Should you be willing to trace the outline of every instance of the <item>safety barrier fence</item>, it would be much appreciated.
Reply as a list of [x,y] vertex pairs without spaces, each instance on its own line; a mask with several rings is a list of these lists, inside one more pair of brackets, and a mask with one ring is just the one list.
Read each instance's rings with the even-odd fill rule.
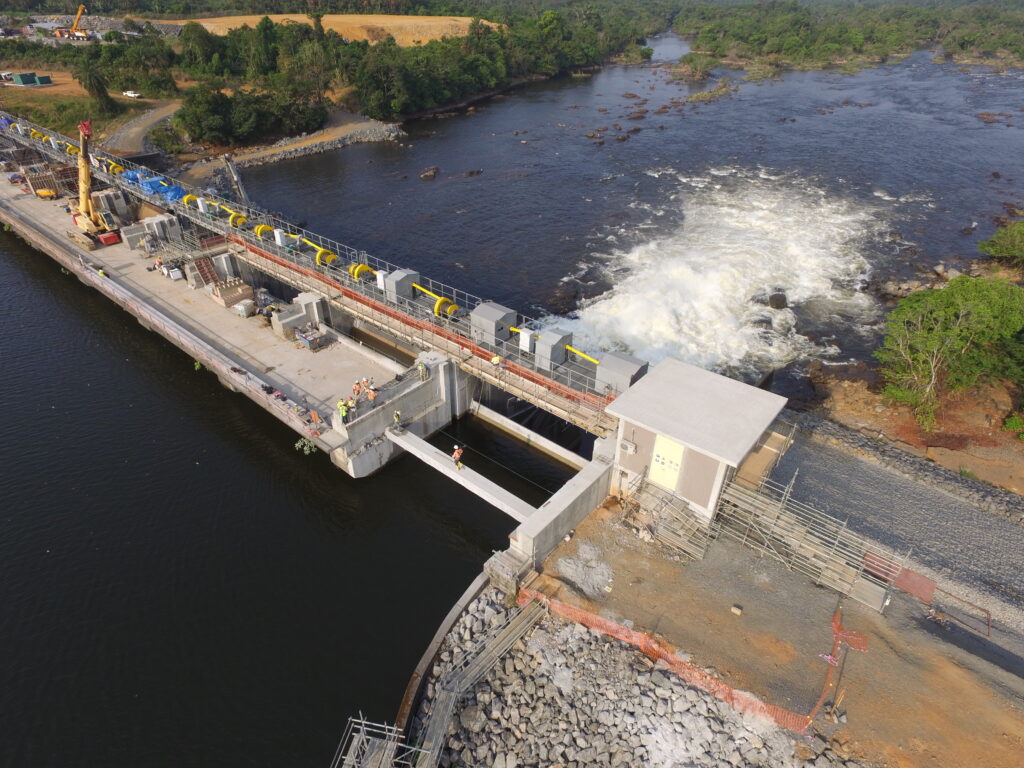
[[649,658],[662,664],[676,674],[689,685],[700,689],[746,714],[764,717],[789,730],[799,733],[805,732],[817,711],[804,715],[764,702],[749,693],[736,690],[721,680],[680,659],[678,649],[664,641],[646,633],[626,627],[612,620],[549,597],[536,590],[521,587],[516,600],[520,604],[535,600],[546,606],[551,613],[616,638],[637,648]]
[[[360,294],[381,293],[375,300],[396,304],[403,313],[431,324],[460,319],[437,315],[441,299],[468,310],[483,302],[479,297],[425,277],[419,278],[418,285],[439,300],[425,304],[407,299],[387,298],[373,284],[349,274],[349,268],[364,265],[371,270],[395,271],[398,266],[361,251],[297,227],[269,212],[203,192],[95,147],[92,158],[96,177],[164,210],[170,210],[200,226],[225,235],[249,248],[273,254],[284,261],[332,277],[331,282],[349,281],[348,289]],[[534,355],[512,342],[499,341],[489,347],[489,357],[496,353],[520,368],[560,383],[571,392],[594,396],[607,402],[618,392],[609,389],[598,388],[594,374],[574,362],[552,368],[538,366]],[[76,151],[79,142],[0,110],[0,124],[6,127],[8,137],[65,163],[73,158],[72,150]],[[166,187],[178,187],[186,193],[175,199],[150,192],[134,180],[140,174],[164,180]],[[285,232],[296,248],[284,248],[261,236],[275,229]],[[532,318],[517,313],[517,326],[528,334],[538,323]],[[465,333],[457,333],[464,343],[478,349],[484,348],[467,340]],[[205,201],[206,213],[198,208],[198,199]],[[587,359],[587,354],[573,350],[580,358]],[[303,252],[308,244],[316,253]],[[593,402],[594,407],[602,407],[603,403]]]

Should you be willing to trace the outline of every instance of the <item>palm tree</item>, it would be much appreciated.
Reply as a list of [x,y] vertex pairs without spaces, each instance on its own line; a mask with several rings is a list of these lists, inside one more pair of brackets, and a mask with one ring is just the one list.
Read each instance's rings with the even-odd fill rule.
[[106,80],[99,68],[91,62],[86,61],[76,66],[72,74],[86,91],[94,100],[99,111],[105,114],[114,114],[118,109],[118,105],[109,94]]

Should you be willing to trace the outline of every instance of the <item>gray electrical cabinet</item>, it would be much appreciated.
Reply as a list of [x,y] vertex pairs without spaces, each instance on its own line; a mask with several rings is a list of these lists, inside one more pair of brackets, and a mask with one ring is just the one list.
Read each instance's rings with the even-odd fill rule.
[[571,333],[559,328],[549,328],[540,332],[535,344],[535,358],[537,366],[542,369],[549,369],[565,363],[567,359],[567,353],[566,346],[572,344],[573,337]]
[[599,354],[600,363],[597,367],[596,380],[599,389],[608,389],[614,392],[624,392],[647,373],[649,363],[626,353],[612,351]]
[[509,341],[512,333],[509,329],[516,324],[517,313],[513,310],[492,302],[483,302],[470,312],[471,337],[474,341],[493,345],[499,342]]
[[384,289],[386,297],[390,300],[395,301],[399,299],[414,299],[415,290],[412,284],[420,282],[421,277],[419,273],[409,269],[397,269],[387,274],[384,278]]

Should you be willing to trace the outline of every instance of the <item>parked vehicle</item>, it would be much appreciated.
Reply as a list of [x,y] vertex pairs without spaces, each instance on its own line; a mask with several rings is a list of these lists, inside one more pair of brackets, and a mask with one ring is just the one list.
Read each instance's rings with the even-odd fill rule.
[[139,93],[133,90],[126,90],[122,91],[122,95],[130,98],[137,99],[142,98],[142,94]]

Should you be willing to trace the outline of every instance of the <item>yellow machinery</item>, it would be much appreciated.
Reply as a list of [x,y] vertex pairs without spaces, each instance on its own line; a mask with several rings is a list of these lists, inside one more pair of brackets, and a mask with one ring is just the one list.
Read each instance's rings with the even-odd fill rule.
[[89,33],[85,30],[79,29],[79,25],[82,15],[88,11],[84,5],[80,5],[72,25],[68,30],[59,29],[54,32],[55,36],[81,40],[89,40]]
[[91,173],[88,144],[92,134],[91,119],[79,123],[80,140],[78,158],[79,197],[77,203],[72,202],[72,208],[73,218],[77,226],[84,231],[94,235],[100,232],[117,230],[117,225],[109,211],[95,211],[91,199]]

